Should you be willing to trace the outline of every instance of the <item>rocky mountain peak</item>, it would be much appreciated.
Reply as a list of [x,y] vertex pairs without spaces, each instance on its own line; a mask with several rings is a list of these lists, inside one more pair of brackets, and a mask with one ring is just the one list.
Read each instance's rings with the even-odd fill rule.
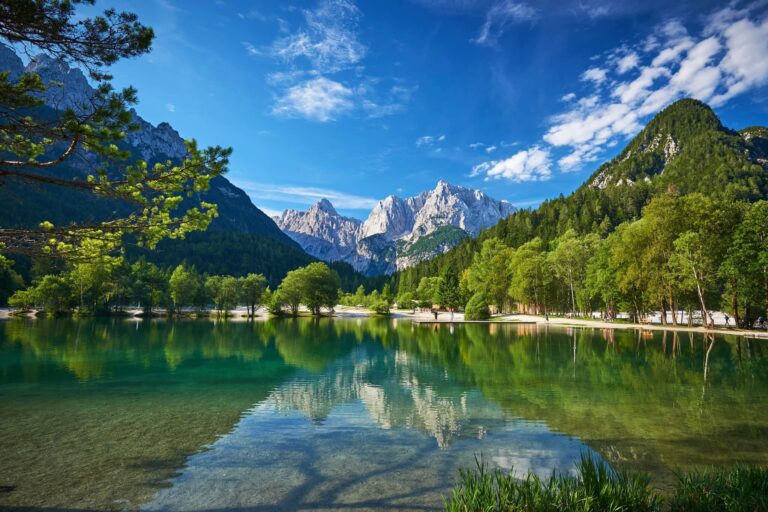
[[[481,229],[493,225],[516,210],[509,202],[494,200],[481,191],[453,185],[441,179],[434,188],[405,199],[392,195],[378,201],[364,223],[339,215],[328,200],[323,199],[304,213],[289,209],[275,219],[279,226],[313,256],[328,260],[342,259],[352,264],[357,270],[370,275],[388,273],[439,253],[466,237],[478,234]],[[418,240],[434,233],[442,242],[420,245],[436,248],[432,251],[410,250]],[[441,230],[449,226],[456,231],[449,233]]]
[[310,208],[318,211],[326,213],[326,214],[335,216],[339,215],[335,208],[329,200],[325,198],[323,198]]

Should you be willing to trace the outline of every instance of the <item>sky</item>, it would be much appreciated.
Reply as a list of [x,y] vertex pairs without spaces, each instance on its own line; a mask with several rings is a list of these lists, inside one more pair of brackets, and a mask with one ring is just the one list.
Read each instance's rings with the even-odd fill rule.
[[228,178],[247,192],[255,204],[271,215],[288,208],[305,209],[324,196],[343,214],[364,219],[377,201],[391,194],[405,197],[433,188],[439,179],[477,189],[525,208],[576,189],[600,164],[616,155],[655,113],[678,98],[693,97],[711,104],[726,126],[736,129],[768,122],[768,1],[690,1],[526,0],[104,0],[94,7],[134,11],[157,34],[150,54],[116,63],[111,69],[116,86],[134,85],[139,91],[138,113],[154,124],[167,120],[186,138],[195,138],[201,144],[233,147]]

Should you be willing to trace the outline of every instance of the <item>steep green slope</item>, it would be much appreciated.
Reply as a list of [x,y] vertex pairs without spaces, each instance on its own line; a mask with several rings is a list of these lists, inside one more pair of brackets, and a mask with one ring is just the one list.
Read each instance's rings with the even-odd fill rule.
[[768,128],[750,127],[738,132],[725,128],[710,107],[696,100],[685,99],[672,104],[654,117],[617,157],[598,168],[586,182],[570,195],[546,201],[537,208],[518,211],[493,227],[483,231],[476,239],[466,240],[447,253],[393,275],[394,284],[404,289],[413,289],[421,277],[439,275],[442,271],[459,272],[470,264],[473,256],[485,239],[497,236],[509,246],[516,247],[536,237],[541,237],[546,243],[572,228],[579,233],[593,232],[605,235],[623,222],[638,218],[650,198],[672,188],[683,194],[698,192],[714,197],[732,200],[754,201],[768,196]]

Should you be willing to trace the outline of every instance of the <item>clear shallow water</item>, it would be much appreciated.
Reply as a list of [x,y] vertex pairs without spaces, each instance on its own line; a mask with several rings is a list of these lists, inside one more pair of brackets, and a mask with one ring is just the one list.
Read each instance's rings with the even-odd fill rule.
[[673,470],[745,462],[768,463],[768,344],[734,337],[717,337],[713,342],[700,335],[506,325],[422,326],[402,321],[305,319],[249,323],[96,321],[9,321],[0,323],[0,509],[291,510],[419,510],[439,508],[462,467],[472,466],[478,454],[492,465],[521,472],[570,471],[581,453],[590,450],[617,465],[649,472],[663,486]]

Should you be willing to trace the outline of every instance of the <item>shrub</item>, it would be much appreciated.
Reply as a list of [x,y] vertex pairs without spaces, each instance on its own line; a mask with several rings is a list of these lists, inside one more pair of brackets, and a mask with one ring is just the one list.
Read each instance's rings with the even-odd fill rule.
[[469,300],[465,308],[465,320],[486,320],[490,318],[490,311],[484,296],[480,293],[476,293]]
[[371,304],[370,309],[376,313],[380,315],[389,315],[391,306],[389,302],[383,299],[379,299]]

